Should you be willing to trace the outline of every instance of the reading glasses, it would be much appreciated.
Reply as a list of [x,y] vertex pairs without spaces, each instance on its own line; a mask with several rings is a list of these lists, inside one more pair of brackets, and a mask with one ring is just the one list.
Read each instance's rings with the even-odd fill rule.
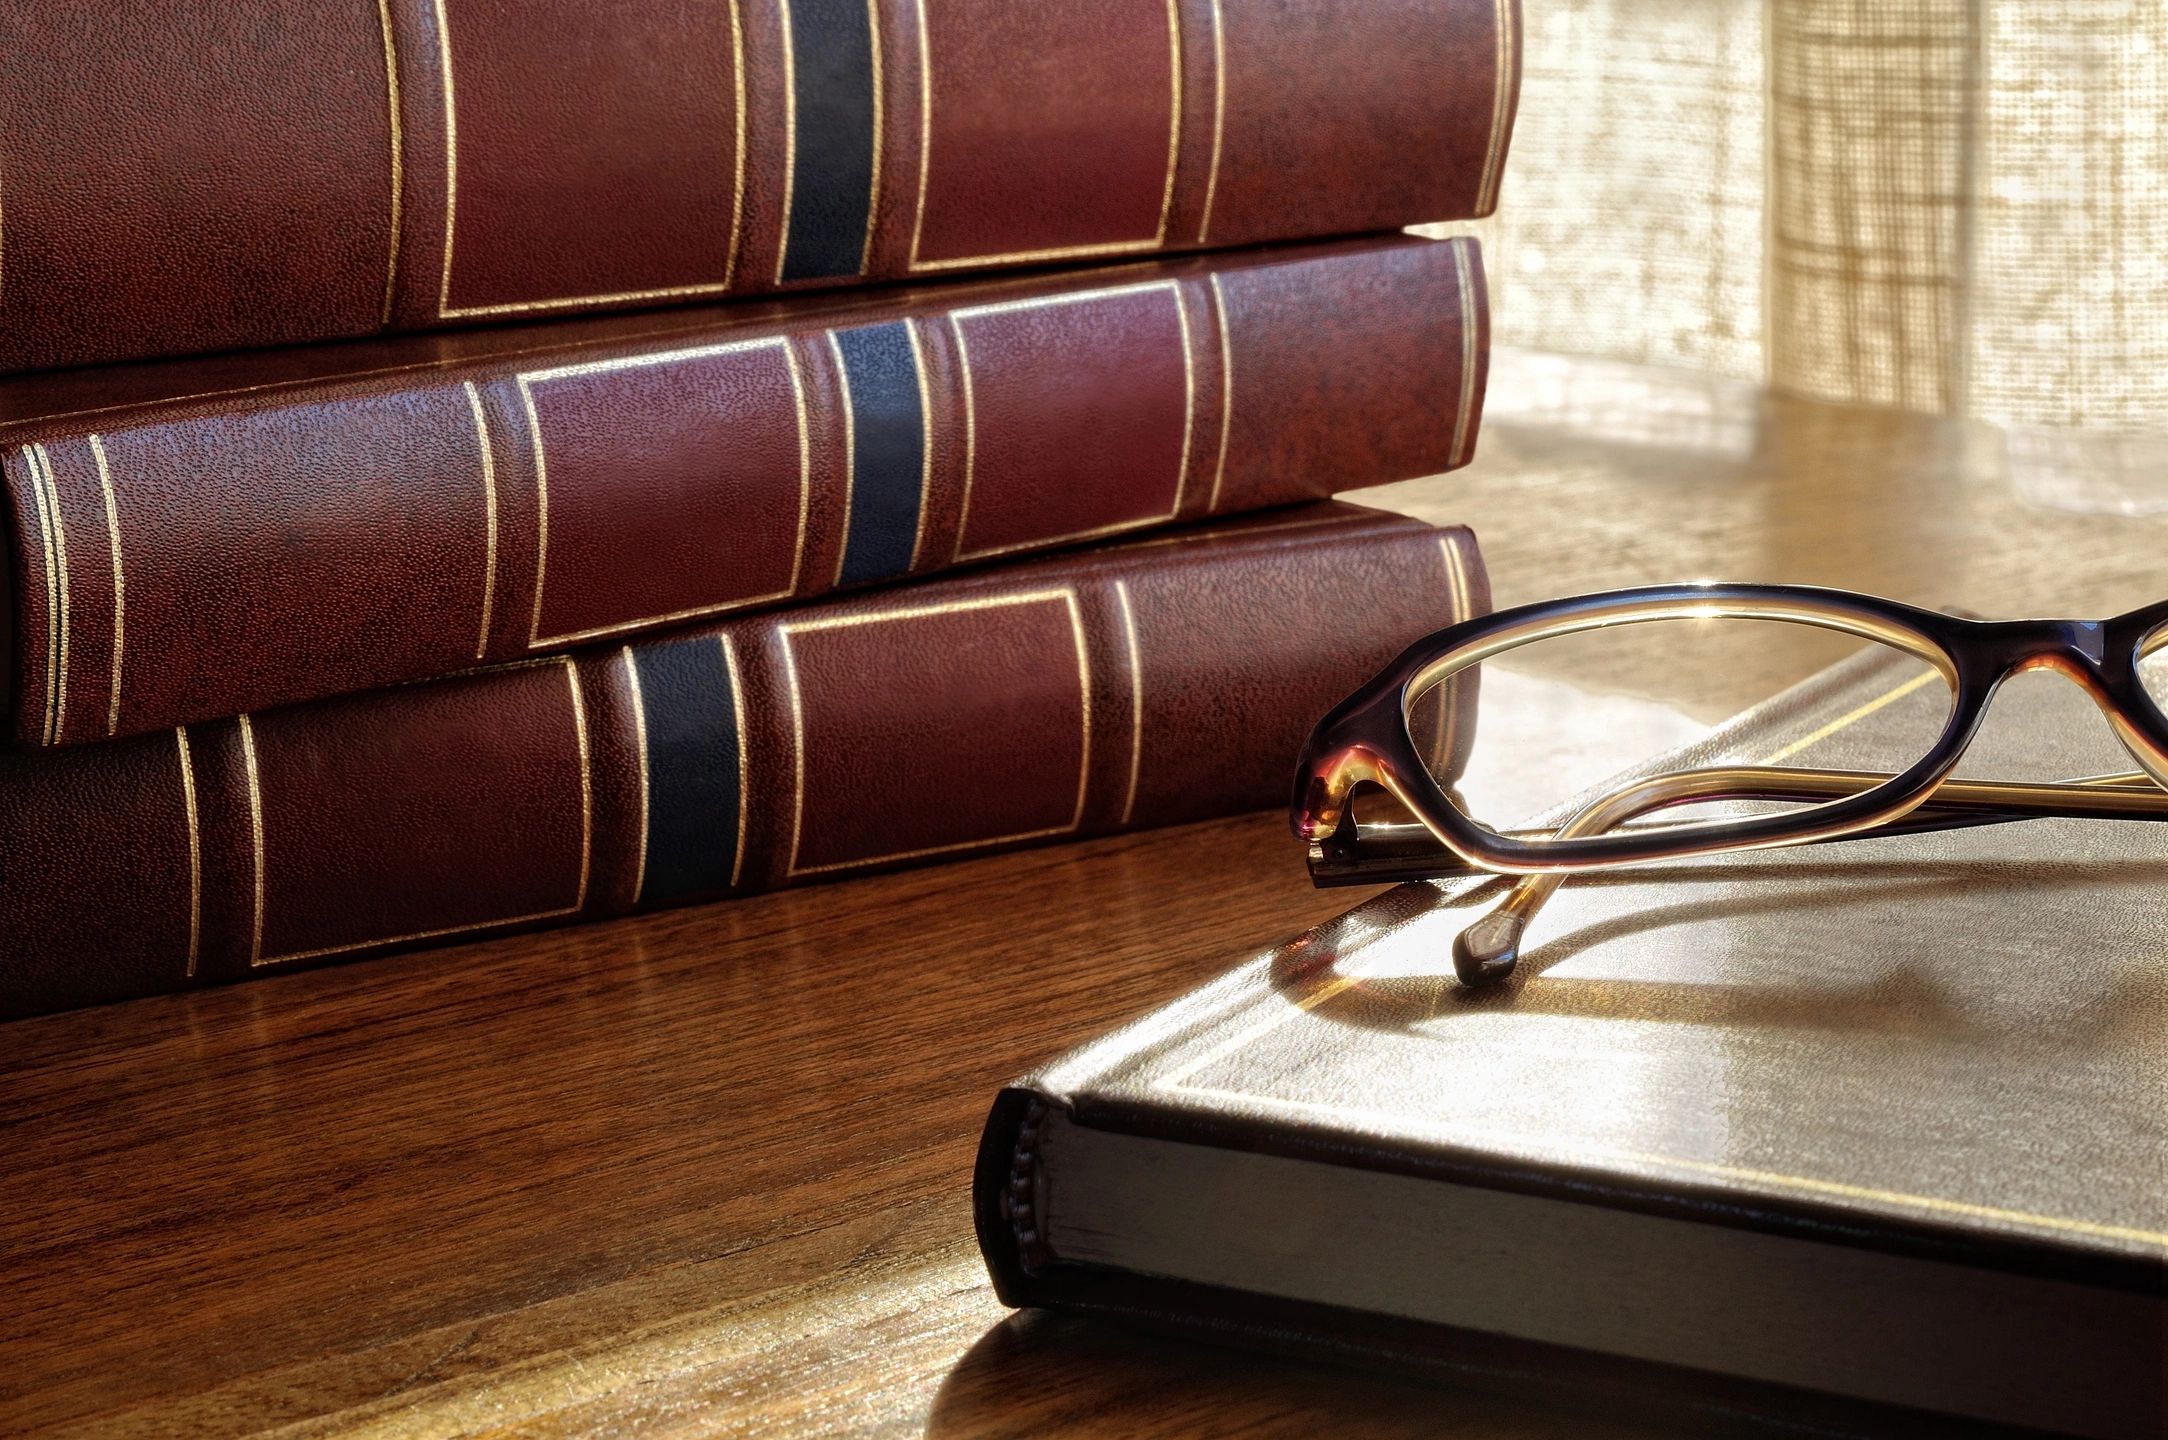
[[[1454,943],[1455,971],[1464,984],[1495,982],[1513,971],[1527,923],[1570,874],[1642,863],[2056,816],[2168,820],[2168,675],[2148,676],[2140,660],[2168,644],[2168,600],[2106,620],[1985,621],[1935,612],[1863,594],[1815,587],[1700,584],[1626,589],[1521,606],[1445,628],[1414,644],[1315,726],[1299,762],[1291,815],[1317,885],[1366,884],[1490,873],[1520,877],[1505,898],[1463,931]],[[1453,717],[1470,708],[1484,662],[1512,653],[1517,661],[1555,654],[1582,659],[1624,639],[1620,627],[1645,627],[1661,661],[1683,676],[1764,645],[1777,628],[1806,627],[1883,654],[1900,680],[1863,710],[1879,710],[1846,741],[1855,750],[1872,742],[1874,769],[1813,769],[1774,764],[1809,743],[1800,740],[1758,764],[1721,763],[1647,775],[1562,808],[1563,822],[1535,829],[1495,829],[1470,815],[1454,789],[1472,737],[1453,734]],[[2035,668],[2058,671],[2087,690],[2139,771],[2036,783],[1951,779],[2002,681]],[[1357,820],[1352,801],[1366,791],[1385,791],[1413,819]],[[1729,811],[1715,818],[1673,818],[1680,809],[1725,801]]]

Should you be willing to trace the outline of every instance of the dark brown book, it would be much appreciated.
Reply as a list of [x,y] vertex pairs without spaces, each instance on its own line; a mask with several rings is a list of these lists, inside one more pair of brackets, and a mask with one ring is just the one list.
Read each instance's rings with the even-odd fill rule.
[[[999,567],[611,647],[86,746],[0,755],[0,1009],[13,1016],[275,973],[306,964],[990,851],[1260,809],[1278,801],[1310,716],[1416,636],[1481,610],[1488,599],[1472,536],[1370,509],[1328,504]],[[1440,713],[1438,736],[1466,734]]]
[[[1659,1405],[1703,1427],[1910,1435],[2017,1425],[2122,1440],[2161,1435],[2168,1397],[2168,971],[2168,831],[2147,824],[2047,820],[1745,855],[1569,882],[1531,928],[1519,977],[1502,990],[1464,991],[1453,980],[1451,941],[1501,891],[1493,882],[1416,883],[1400,887],[1016,1084],[995,1103],[975,1183],[980,1242],[1008,1303],[1067,1308],[1602,1404]],[[1785,755],[1790,765],[1858,769],[1936,704],[1911,663],[1841,665],[1650,769]],[[1987,778],[2071,777],[2129,768],[2083,694],[2039,674],[2006,686],[1964,769]]]
[[100,740],[515,660],[1061,544],[1292,502],[1449,469],[1467,461],[1479,422],[1487,341],[1476,243],[1390,237],[988,282],[920,287],[11,379],[0,383],[0,573],[0,686],[12,692],[14,738],[32,746]]
[[9,116],[0,172],[0,371],[67,366],[1025,265],[1378,231],[1490,213],[1508,146],[1520,65],[1516,0],[610,0],[18,0],[0,9],[0,112]]

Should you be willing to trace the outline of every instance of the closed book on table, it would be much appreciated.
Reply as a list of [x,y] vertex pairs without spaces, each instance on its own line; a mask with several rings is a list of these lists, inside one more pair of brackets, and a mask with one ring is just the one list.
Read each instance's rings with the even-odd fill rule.
[[1487,339],[1476,244],[1389,237],[983,283],[924,286],[0,381],[0,464],[12,622],[0,599],[0,660],[19,744],[99,740],[512,660],[1047,546],[1294,501],[1448,469],[1469,458],[1479,422]]
[[[1726,1434],[1762,1420],[1785,1432],[1914,1435],[2013,1425],[2123,1440],[2159,1436],[2168,1398],[2168,973],[2162,962],[2168,828],[2087,820],[2045,820],[1710,859],[1568,882],[1530,928],[1518,978],[1503,989],[1464,991],[1453,980],[1452,939],[1501,895],[1494,881],[1405,884],[1015,1085],[997,1101],[981,1149],[976,1196],[980,1241],[1010,1304],[1063,1307],[1601,1405],[1649,1403]],[[1947,701],[1906,657],[1847,664],[1751,713],[1651,771],[1784,755],[1786,765],[1858,770],[1938,721]],[[2129,766],[2077,688],[2034,674],[2008,684],[1962,768],[1983,778],[2077,777]]]
[[[1277,801],[1311,715],[1414,637],[1483,609],[1488,595],[1471,535],[1376,511],[1332,503],[1064,555],[543,660],[69,749],[0,754],[0,1012],[25,1014],[264,974],[311,962],[864,872],[889,866],[1260,809]],[[1427,719],[1446,751],[1467,728],[1443,709]]]
[[633,0],[86,0],[0,8],[0,112],[9,115],[0,223],[0,370],[57,367],[1014,266],[1376,231],[1487,214],[1495,206],[1518,86],[1516,0]]

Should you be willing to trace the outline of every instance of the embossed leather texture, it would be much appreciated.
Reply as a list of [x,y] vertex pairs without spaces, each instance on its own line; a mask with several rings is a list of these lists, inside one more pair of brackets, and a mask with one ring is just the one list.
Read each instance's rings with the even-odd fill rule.
[[100,0],[0,7],[0,186],[0,370],[43,368],[916,276],[946,271],[1354,233],[1489,214],[1507,149],[1520,68],[1517,0],[761,0]]
[[81,747],[0,757],[0,1015],[28,1014],[262,974],[312,961],[721,895],[1014,845],[1199,819],[1276,804],[1311,718],[1418,635],[1488,607],[1473,536],[1358,507],[1325,504],[1030,561],[611,647]]
[[99,740],[473,668],[1024,550],[1293,501],[1449,469],[1469,458],[1479,421],[1488,338],[1476,242],[1393,237],[1145,263],[1078,273],[830,296],[0,380],[0,434],[14,618],[6,643],[16,740],[33,745]]
[[[978,1174],[979,1235],[1008,1302],[1105,1311],[1487,1384],[1683,1405],[1702,1429],[1735,1434],[1758,1412],[1783,1434],[1974,1435],[1985,1422],[2128,1440],[2158,1436],[2168,1385],[2168,1136],[2162,825],[2061,819],[1728,856],[1569,880],[1535,921],[1515,980],[1476,992],[1453,981],[1452,940],[1503,893],[1491,879],[1400,886],[1023,1080],[996,1104]],[[1829,671],[1647,770],[1764,761],[1836,769],[1875,767],[1946,715],[1949,698],[1904,656],[1868,657]],[[2032,780],[2125,771],[2131,763],[2079,688],[2038,672],[2005,685],[1959,773]],[[1180,1193],[1152,1192],[1144,1168],[1090,1171],[1087,1130],[1186,1153]]]

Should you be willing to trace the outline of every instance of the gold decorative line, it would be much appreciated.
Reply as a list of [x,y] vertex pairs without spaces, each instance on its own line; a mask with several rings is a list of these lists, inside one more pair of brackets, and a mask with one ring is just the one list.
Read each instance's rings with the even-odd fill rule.
[[933,91],[929,33],[925,0],[913,0],[916,20],[919,65],[918,78],[920,97],[920,112],[917,198],[908,263],[910,270],[919,268],[918,258],[926,209],[931,160],[930,144]]
[[738,795],[735,846],[730,883],[733,889],[739,885],[745,857],[748,817],[749,738],[740,668],[734,644],[730,635],[726,633],[719,637],[728,679],[731,689],[733,721],[737,738],[738,774]]
[[[792,717],[794,761],[792,824],[785,878],[832,872],[1075,832],[1081,827],[1090,778],[1091,690],[1088,649],[1079,602],[1073,587],[1064,587],[915,606],[867,614],[827,616],[777,626]],[[1066,606],[1075,643],[1080,687],[1082,732],[1077,800],[1072,820],[1066,825],[810,866],[798,865],[803,822],[806,746],[802,696],[792,639],[797,635],[1029,604],[1043,604],[1058,601]]]
[[727,289],[733,281],[742,237],[747,161],[747,133],[745,51],[740,0],[729,0],[733,53],[733,85],[735,124],[732,232],[727,255],[723,288]]
[[975,471],[976,447],[975,395],[967,344],[960,324],[961,312],[952,311],[948,317],[948,325],[955,343],[961,379],[965,427],[965,465],[956,536],[951,555],[952,564],[963,557]]
[[1218,455],[1213,484],[1208,501],[1207,513],[1217,513],[1224,479],[1231,430],[1232,400],[1234,377],[1226,299],[1219,274],[1210,276],[1210,288],[1213,296],[1221,365],[1221,384],[1222,412]]
[[882,157],[884,130],[884,92],[885,78],[882,54],[882,38],[879,17],[879,0],[867,0],[872,88],[872,161],[867,208],[866,229],[862,247],[860,275],[870,270],[870,260],[878,214],[882,180]]
[[1479,355],[1475,298],[1472,271],[1468,257],[1467,240],[1448,241],[1453,246],[1461,325],[1461,387],[1451,448],[1449,454],[1450,463],[1457,465],[1465,462],[1471,416],[1473,411]]
[[62,512],[56,477],[48,452],[42,443],[32,443],[53,522],[52,536],[58,581],[59,625],[57,672],[50,743],[58,743],[65,730],[70,672],[71,620],[71,574],[65,532],[65,520]]
[[189,858],[190,903],[189,934],[184,975],[192,979],[196,974],[199,956],[201,905],[201,852],[198,813],[190,747],[185,727],[176,727],[175,732],[180,769]]
[[1132,600],[1126,580],[1116,579],[1114,588],[1121,611],[1131,677],[1132,701],[1132,739],[1130,763],[1124,804],[1121,813],[1121,824],[1125,826],[1131,823],[1140,780],[1144,719],[1144,684],[1138,635]]
[[790,0],[776,0],[780,15],[785,121],[783,164],[783,188],[779,242],[774,281],[777,286],[783,285],[791,231],[791,213],[795,176],[796,124],[795,61]]
[[1488,215],[1495,209],[1501,176],[1503,142],[1509,118],[1514,46],[1513,10],[1516,0],[1496,0],[1495,9],[1497,35],[1496,58],[1497,73],[1491,130],[1477,195],[1476,215]]
[[537,498],[537,546],[536,575],[530,620],[529,649],[536,646],[543,605],[548,543],[548,495],[545,448],[532,391],[532,376],[522,374],[514,378],[522,402],[532,448]]
[[281,965],[357,951],[413,943],[483,930],[507,927],[569,917],[579,913],[580,905],[541,912],[484,920],[279,954],[252,961],[257,966]]
[[[1195,380],[1191,333],[1178,282],[1164,281],[1125,285],[1078,294],[1045,296],[957,309],[950,313],[949,324],[956,341],[965,399],[966,443],[965,479],[952,562],[984,558],[1109,535],[1171,521],[1179,516],[1188,472],[1194,424]],[[1003,545],[967,549],[968,523],[975,476],[976,441],[975,398],[972,369],[962,322],[979,317],[1112,300],[1152,292],[1165,292],[1173,301],[1181,337],[1185,382],[1185,424],[1182,454],[1172,506],[1168,512],[1129,519],[1058,535],[1042,536]]]
[[444,114],[446,154],[446,190],[444,240],[438,311],[440,318],[453,315],[448,298],[452,277],[456,221],[457,162],[456,111],[452,60],[445,0],[433,0],[438,43]]
[[481,463],[481,474],[485,503],[485,575],[478,640],[475,656],[477,661],[482,660],[486,652],[492,624],[498,548],[498,509],[492,444],[484,410],[476,384],[465,382],[464,388],[475,423]]
[[42,477],[34,450],[27,444],[22,449],[23,462],[29,477],[33,510],[39,525],[41,573],[44,582],[46,630],[45,680],[46,698],[41,725],[41,744],[51,745],[54,738],[54,700],[58,674],[58,592],[52,541],[52,521],[47,507]]
[[856,484],[856,458],[855,435],[857,421],[845,358],[836,332],[828,331],[826,338],[835,360],[842,403],[842,413],[845,450],[845,480],[841,535],[833,584],[841,586],[849,549],[851,523]]
[[253,866],[253,910],[250,962],[253,967],[266,963],[262,953],[266,888],[265,879],[266,856],[259,766],[250,715],[242,714],[238,720],[244,763],[244,772],[249,805]]
[[921,469],[921,487],[914,527],[914,540],[908,569],[916,570],[923,539],[927,512],[931,502],[933,454],[931,402],[928,373],[919,332],[915,321],[908,317],[903,320],[910,346],[920,405]]
[[1160,248],[1164,242],[1157,238],[1131,241],[1098,243],[1024,251],[1006,252],[930,261],[913,260],[910,267],[913,271],[927,272],[997,265],[1018,264],[1150,251]]
[[590,749],[583,694],[577,664],[568,658],[564,663],[570,694],[580,772],[581,806],[581,838],[579,878],[576,899],[571,909],[576,912],[585,908],[590,876],[592,841],[592,791]]
[[796,348],[785,343],[784,350],[789,377],[792,385],[798,434],[800,466],[799,483],[799,513],[791,579],[785,595],[795,595],[800,583],[809,527],[811,470],[810,425],[805,381]]
[[394,32],[389,0],[378,0],[386,69],[390,139],[390,230],[386,280],[381,321],[387,328],[391,322],[401,241],[403,194],[403,126]]
[[[801,689],[794,652],[790,642],[791,626],[778,627],[785,683],[790,709],[793,739],[793,788],[791,834],[787,852],[786,878],[800,874],[798,859],[802,837],[806,765],[805,746],[805,727]],[[740,808],[742,813],[746,798],[741,785]],[[743,737],[741,733],[741,756],[743,752]]]
[[1224,21],[1220,0],[1211,0],[1210,11],[1213,22],[1215,92],[1212,141],[1207,184],[1196,243],[1207,244],[1222,153],[1224,117],[1226,104]]
[[1755,764],[1763,766],[1776,765],[1800,753],[1820,741],[1935,681],[1943,678],[1939,671],[1931,669],[1869,701],[1807,735],[1784,746]]
[[1171,216],[1180,151],[1183,108],[1183,69],[1184,59],[1179,0],[1167,0],[1171,86],[1170,130],[1168,156],[1161,211],[1155,235],[1155,244],[1164,245]]
[[1184,375],[1184,430],[1173,507],[1168,519],[1180,514],[1186,492],[1192,453],[1196,413],[1196,382],[1192,332],[1183,296],[1177,288],[1174,298],[1181,343]]
[[111,737],[117,733],[123,681],[125,590],[122,549],[117,514],[117,503],[106,454],[100,435],[91,432],[87,437],[99,478],[109,541],[112,572],[114,605],[110,693],[107,736]]
[[440,318],[464,318],[531,313],[586,306],[603,306],[666,299],[688,298],[723,294],[729,287],[730,281],[721,281],[633,291],[559,297],[540,301],[514,302],[440,309]]
[[[1452,608],[1450,623],[1458,624],[1470,618],[1469,593],[1461,555],[1451,536],[1441,533],[1438,538],[1447,576]],[[1445,692],[1439,696],[1435,759],[1442,766],[1449,765],[1457,744],[1459,717],[1449,681]]]
[[649,745],[643,693],[633,648],[626,646],[620,652],[627,679],[631,701],[638,778],[639,816],[633,895],[635,904],[639,903],[643,892],[650,831],[650,806]]

